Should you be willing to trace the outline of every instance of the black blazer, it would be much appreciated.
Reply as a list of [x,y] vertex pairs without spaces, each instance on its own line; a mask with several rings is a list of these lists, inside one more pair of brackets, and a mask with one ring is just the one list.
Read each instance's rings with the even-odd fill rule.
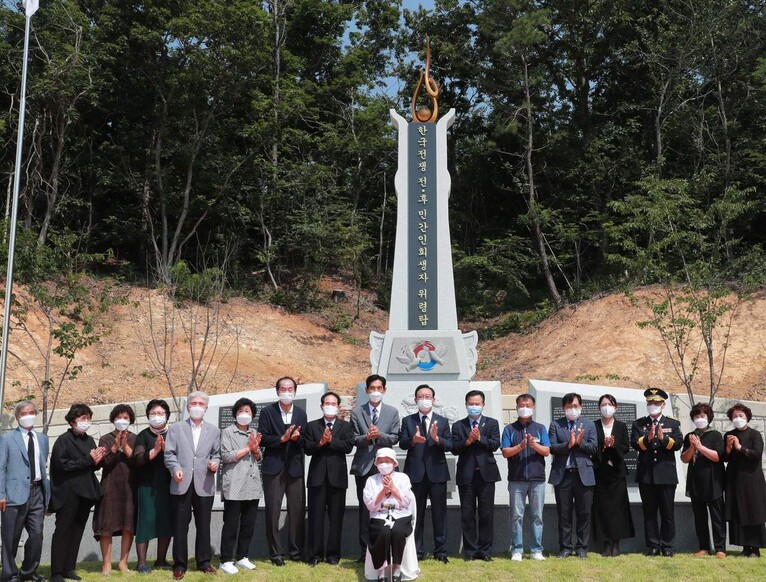
[[323,486],[327,480],[332,487],[344,489],[348,487],[348,473],[346,459],[346,455],[350,453],[354,446],[354,432],[351,423],[337,418],[333,421],[332,432],[332,439],[329,444],[320,447],[319,444],[327,424],[324,418],[322,418],[309,422],[306,429],[304,449],[306,454],[312,457],[310,462],[307,479],[307,487],[314,487]]
[[94,463],[89,451],[96,448],[96,443],[92,437],[75,433],[70,429],[57,438],[52,450],[51,459],[51,497],[50,510],[55,513],[78,496],[95,502],[100,498],[102,494],[100,485],[94,473],[98,468]]
[[439,442],[438,444],[431,439],[429,426],[429,434],[420,436],[426,436],[426,443],[413,444],[412,440],[420,423],[420,412],[403,418],[399,440],[400,449],[407,451],[405,462],[404,473],[408,475],[412,483],[420,483],[427,474],[429,482],[436,483],[448,482],[450,478],[445,452],[450,451],[452,445],[449,421],[444,417],[432,412],[431,422],[437,421]]
[[604,448],[605,434],[601,418],[594,422],[596,428],[598,451],[593,457],[594,469],[597,483],[609,483],[626,477],[628,473],[624,458],[630,449],[630,444],[627,424],[615,419],[613,425],[611,433],[615,440],[614,447]]
[[283,421],[279,401],[262,408],[257,431],[262,434],[261,445],[264,449],[263,459],[261,465],[261,470],[264,475],[277,475],[285,468],[290,476],[295,478],[302,477],[304,472],[304,455],[303,450],[307,417],[305,410],[293,404],[292,424],[301,427],[300,437],[295,441],[290,440],[286,443],[279,442],[286,429]]
[[496,482],[501,480],[500,474],[494,454],[500,445],[499,421],[481,415],[479,425],[480,439],[469,445],[465,445],[471,430],[471,421],[468,416],[452,425],[452,453],[458,456],[455,481],[459,485],[472,483],[477,466],[482,479],[486,482]]

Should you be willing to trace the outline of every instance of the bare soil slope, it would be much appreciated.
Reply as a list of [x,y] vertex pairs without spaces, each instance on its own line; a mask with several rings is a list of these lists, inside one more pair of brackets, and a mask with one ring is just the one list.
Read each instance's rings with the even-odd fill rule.
[[[374,307],[371,296],[363,294],[359,302],[359,318],[349,325],[357,311],[357,297],[339,280],[325,280],[321,292],[344,291],[348,299],[322,314],[296,315],[274,307],[237,298],[221,306],[221,337],[203,387],[213,393],[270,387],[278,376],[289,374],[304,382],[326,381],[341,393],[353,394],[355,385],[369,373],[369,348],[366,340],[371,330],[385,331],[388,314]],[[655,385],[677,392],[684,391],[655,330],[638,328],[637,322],[646,318],[645,308],[634,308],[624,295],[615,294],[564,308],[530,332],[479,343],[479,368],[476,379],[501,379],[504,392],[512,394],[525,390],[528,378],[535,378],[636,387]],[[130,299],[140,304],[116,307],[108,321],[110,332],[99,343],[79,353],[75,363],[83,367],[78,379],[66,383],[57,406],[62,407],[76,401],[98,403],[137,400],[170,393],[153,351],[151,337],[158,339],[158,316],[163,306],[159,294],[138,288],[130,290]],[[740,304],[734,319],[721,394],[756,400],[766,399],[766,320],[766,297]],[[190,342],[179,326],[174,337],[175,357],[171,378],[176,390],[185,392],[191,365]],[[31,372],[11,356],[5,401],[10,402],[36,392]],[[39,377],[40,359],[32,341],[19,330],[11,332],[10,347]],[[31,330],[44,342],[44,326],[32,318]],[[699,376],[699,393],[705,393],[703,369]],[[637,295],[644,298],[656,291],[643,289]],[[198,328],[195,336],[198,343],[202,334]]]

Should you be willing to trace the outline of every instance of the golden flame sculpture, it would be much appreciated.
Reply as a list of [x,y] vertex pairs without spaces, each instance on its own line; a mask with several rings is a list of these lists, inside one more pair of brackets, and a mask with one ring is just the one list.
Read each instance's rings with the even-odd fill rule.
[[[439,85],[430,77],[430,42],[428,36],[426,36],[426,57],[425,70],[420,72],[420,77],[412,98],[412,114],[415,121],[423,123],[430,122],[435,122],[438,116],[438,109]],[[424,88],[431,100],[432,108],[424,106],[418,107],[417,104],[420,92]]]

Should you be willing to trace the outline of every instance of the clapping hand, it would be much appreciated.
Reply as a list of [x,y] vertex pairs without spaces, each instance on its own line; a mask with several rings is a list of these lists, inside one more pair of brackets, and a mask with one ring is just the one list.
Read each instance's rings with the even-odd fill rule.
[[699,437],[696,435],[692,434],[689,436],[689,440],[690,444],[695,450],[699,450],[701,443]]
[[301,427],[300,426],[296,426],[292,432],[290,436],[290,440],[294,442],[297,441],[300,436]]
[[295,429],[295,425],[290,425],[285,431],[281,438],[280,436],[280,441],[281,443],[285,443],[291,440],[294,429]]
[[380,431],[377,425],[373,425],[369,427],[367,434],[367,440],[371,441],[379,438],[380,436]]
[[577,446],[581,446],[583,441],[584,435],[584,429],[582,423],[577,430],[576,441]]
[[415,444],[419,444],[424,443],[426,442],[426,438],[420,434],[420,426],[416,427],[416,432],[412,439],[412,443]]
[[332,440],[332,434],[329,428],[326,427],[320,440],[319,445],[320,447],[325,445],[331,442]]
[[105,447],[98,447],[91,450],[90,455],[94,463],[94,464],[98,465],[101,461],[105,455],[106,451]]
[[470,432],[466,442],[467,446],[472,444],[480,439],[480,433],[478,427],[474,427]]
[[431,424],[429,431],[432,440],[437,443],[439,442],[438,431],[438,421],[434,420]]
[[607,448],[613,448],[615,444],[615,440],[614,436],[609,436],[604,438],[604,447]]
[[158,435],[154,445],[153,450],[155,454],[155,456],[160,453],[160,451],[164,450],[164,446],[165,444],[164,439],[162,435]]
[[248,441],[248,447],[251,453],[255,454],[259,451],[261,439],[262,437],[261,433],[256,433],[254,432],[250,434]]
[[657,425],[656,438],[661,441],[664,437],[664,433],[663,426],[661,423]]
[[728,435],[727,438],[727,443],[737,450],[739,450],[741,447],[738,437],[734,435]]

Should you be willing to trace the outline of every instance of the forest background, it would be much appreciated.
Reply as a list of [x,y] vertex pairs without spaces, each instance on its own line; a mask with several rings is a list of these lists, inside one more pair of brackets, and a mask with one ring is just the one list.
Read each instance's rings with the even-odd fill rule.
[[[334,323],[340,330],[358,318],[362,292],[375,291],[378,305],[388,308],[395,224],[396,141],[387,110],[407,111],[423,60],[426,33],[431,38],[431,74],[441,85],[440,110],[457,109],[457,119],[449,134],[450,202],[455,279],[460,317],[478,319],[508,314],[487,335],[514,332],[563,308],[607,292],[656,284],[658,293],[632,298],[649,309],[641,324],[656,331],[689,394],[697,370],[706,369],[711,399],[722,378],[731,320],[741,301],[763,287],[766,198],[766,15],[763,1],[675,0],[436,0],[432,9],[406,9],[397,0],[48,0],[33,18],[16,279],[23,285],[11,323],[22,330],[33,307],[48,315],[50,341],[39,347],[44,367],[34,382],[54,390],[77,376],[76,353],[102,339],[95,321],[115,303],[131,300],[114,289],[125,283],[169,292],[173,306],[188,300],[203,307],[210,335],[217,301],[237,295],[304,312],[323,308],[322,277],[333,276],[349,281],[358,309]],[[14,169],[23,32],[21,3],[3,0],[0,18],[0,183],[4,186],[6,222]],[[187,384],[191,390],[205,369],[201,363]],[[69,362],[54,375],[52,362]]]

